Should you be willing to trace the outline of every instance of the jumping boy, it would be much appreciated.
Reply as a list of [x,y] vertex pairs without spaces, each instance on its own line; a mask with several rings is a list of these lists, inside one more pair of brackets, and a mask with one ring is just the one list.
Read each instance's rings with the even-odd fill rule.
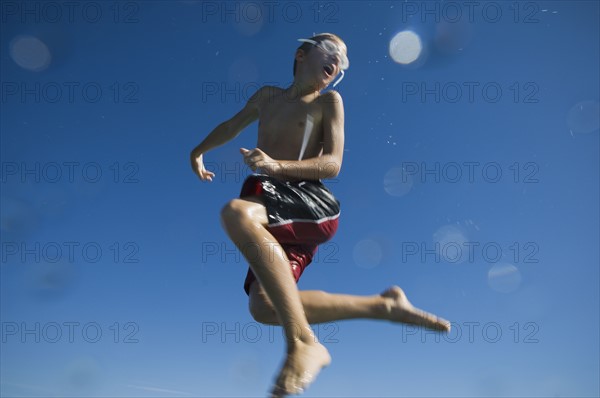
[[302,393],[331,360],[328,350],[314,337],[309,324],[356,318],[378,319],[412,324],[440,331],[450,331],[449,322],[413,307],[399,287],[394,286],[380,294],[371,296],[356,296],[326,293],[321,291],[298,291],[296,283],[316,251],[318,245],[330,239],[337,229],[340,204],[320,180],[338,176],[342,162],[344,142],[344,111],[341,95],[335,91],[321,92],[339,75],[338,83],[349,64],[345,43],[335,34],[323,33],[300,41],[304,43],[295,51],[294,82],[286,89],[265,86],[255,93],[240,112],[214,129],[191,153],[192,168],[202,181],[211,181],[215,175],[204,167],[203,154],[230,141],[252,122],[259,119],[257,147],[250,150],[241,148],[240,152],[246,165],[256,172],[245,181],[239,199],[233,199],[222,209],[221,218],[226,232],[245,257],[250,266],[244,286],[249,298],[249,308],[254,319],[260,323],[281,325],[284,329],[287,345],[287,354],[272,392],[273,396]]

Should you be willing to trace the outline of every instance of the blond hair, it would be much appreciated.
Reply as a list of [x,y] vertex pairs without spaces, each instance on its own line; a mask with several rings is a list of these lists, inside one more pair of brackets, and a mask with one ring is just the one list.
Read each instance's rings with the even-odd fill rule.
[[[347,48],[345,42],[338,36],[332,33],[320,33],[308,38],[312,40],[319,42],[325,39],[332,39],[339,42],[344,45],[344,49],[347,53]],[[312,49],[313,45],[310,43],[305,42],[295,51],[302,50],[307,53]],[[296,60],[294,58],[293,71],[293,75],[295,76],[297,64]]]

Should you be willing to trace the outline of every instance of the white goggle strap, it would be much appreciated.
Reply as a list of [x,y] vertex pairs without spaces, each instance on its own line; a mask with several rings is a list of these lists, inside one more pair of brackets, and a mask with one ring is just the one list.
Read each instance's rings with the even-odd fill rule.
[[299,42],[304,42],[309,43],[315,45],[319,44],[314,40],[308,39],[298,39]]
[[339,79],[338,79],[334,82],[332,87],[335,88],[337,84],[338,85],[341,82],[344,77],[344,70],[340,70],[340,75]]

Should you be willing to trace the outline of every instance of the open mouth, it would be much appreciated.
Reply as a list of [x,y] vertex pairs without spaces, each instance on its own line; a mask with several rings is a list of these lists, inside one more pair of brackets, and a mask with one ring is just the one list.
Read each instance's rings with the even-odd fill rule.
[[331,76],[333,74],[334,68],[330,65],[325,65],[323,68],[325,72],[328,76]]

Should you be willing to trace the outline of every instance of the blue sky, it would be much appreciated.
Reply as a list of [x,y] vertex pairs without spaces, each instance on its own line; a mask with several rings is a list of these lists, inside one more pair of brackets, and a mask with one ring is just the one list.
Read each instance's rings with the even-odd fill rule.
[[[2,323],[0,395],[5,396],[126,396],[139,397],[264,396],[283,354],[282,330],[254,323],[242,287],[246,267],[219,225],[221,205],[238,195],[246,170],[237,149],[256,145],[256,125],[249,126],[235,141],[206,155],[206,164],[218,174],[212,184],[199,182],[189,167],[189,151],[217,125],[237,112],[256,88],[264,84],[289,85],[296,39],[325,31],[338,34],[347,42],[350,68],[339,87],[346,113],[344,164],[338,178],[327,183],[343,205],[340,228],[332,241],[324,245],[300,282],[300,288],[354,294],[376,294],[395,283],[403,287],[414,304],[453,321],[454,331],[445,338],[407,327],[380,322],[354,321],[315,326],[315,331],[333,355],[333,362],[304,396],[368,396],[599,396],[599,305],[599,3],[594,1],[488,2],[356,2],[82,2],[76,7],[63,3],[3,2],[1,36],[1,319]],[[388,48],[394,35],[408,29],[420,37],[422,49],[416,62],[404,66],[394,61]],[[415,48],[405,43],[400,56]]]

